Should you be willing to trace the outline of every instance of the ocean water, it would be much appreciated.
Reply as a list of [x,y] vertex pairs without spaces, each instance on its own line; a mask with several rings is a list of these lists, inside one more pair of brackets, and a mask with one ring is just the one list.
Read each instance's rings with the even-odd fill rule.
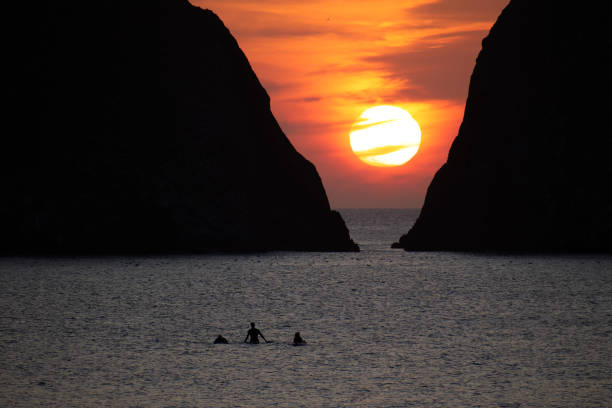
[[[0,258],[0,407],[528,407],[612,407],[612,257],[607,255],[483,255],[464,253],[412,253],[388,248],[415,221],[416,210],[342,210],[353,237],[362,246],[362,253],[271,253],[261,254],[156,257]],[[242,343],[252,320],[271,343],[255,345]],[[299,347],[290,345],[297,330],[309,344]],[[212,345],[217,334],[223,334],[231,344]]]

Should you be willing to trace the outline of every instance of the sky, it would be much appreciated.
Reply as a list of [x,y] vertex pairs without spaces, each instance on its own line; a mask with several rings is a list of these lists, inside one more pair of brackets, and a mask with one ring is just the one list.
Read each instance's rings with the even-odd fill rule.
[[[271,99],[271,108],[282,129],[297,150],[315,165],[322,179],[332,208],[421,208],[427,188],[435,173],[446,160],[450,146],[457,134],[463,115],[470,76],[483,39],[509,0],[314,0],[303,2],[291,0],[189,0],[193,5],[210,9],[220,17],[236,39]],[[378,105],[393,105],[407,110],[419,124],[422,133],[419,151],[409,163],[396,167],[376,167],[363,163],[352,151],[348,140],[351,127],[365,109]]]

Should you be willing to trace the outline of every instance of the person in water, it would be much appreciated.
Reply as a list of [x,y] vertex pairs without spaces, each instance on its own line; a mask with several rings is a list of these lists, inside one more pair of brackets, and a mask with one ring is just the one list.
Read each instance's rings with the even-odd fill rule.
[[300,332],[296,332],[294,336],[293,344],[294,346],[307,344],[306,343],[306,341],[304,341],[301,337]]
[[252,328],[248,330],[247,335],[244,341],[246,343],[250,336],[250,340],[249,343],[252,344],[259,344],[259,338],[257,337],[261,336],[263,340],[267,343],[269,343],[268,342],[260,331],[256,328],[255,327],[255,323],[251,322],[250,324]]
[[228,344],[228,340],[221,335],[219,334],[217,338],[214,340],[214,344]]

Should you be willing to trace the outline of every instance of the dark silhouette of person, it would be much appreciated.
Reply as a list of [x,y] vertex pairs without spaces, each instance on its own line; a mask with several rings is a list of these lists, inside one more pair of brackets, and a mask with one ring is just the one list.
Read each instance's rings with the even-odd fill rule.
[[214,344],[228,344],[228,340],[221,335],[217,335],[219,336],[214,340]]
[[305,343],[307,342],[303,340],[300,334],[300,332],[296,332],[294,336],[293,344],[294,346],[307,344]]
[[259,344],[259,338],[257,337],[261,336],[263,340],[267,343],[268,342],[260,331],[256,328],[255,327],[255,323],[251,322],[250,324],[252,328],[248,330],[247,335],[244,341],[246,343],[250,336],[250,340],[249,343],[252,344]]

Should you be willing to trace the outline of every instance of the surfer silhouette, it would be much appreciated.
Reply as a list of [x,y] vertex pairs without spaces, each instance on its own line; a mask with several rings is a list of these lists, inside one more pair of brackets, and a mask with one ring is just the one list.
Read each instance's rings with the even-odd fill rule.
[[263,340],[267,343],[269,343],[268,342],[260,331],[256,328],[255,327],[255,323],[251,322],[250,324],[252,328],[248,330],[247,335],[244,341],[246,343],[250,336],[250,340],[249,343],[252,344],[259,344],[259,338],[257,337],[261,336]]
[[296,332],[294,336],[293,343],[294,346],[307,344],[306,343],[306,341],[304,341],[301,337],[300,332]]
[[228,344],[228,340],[221,335],[217,335],[219,336],[214,340],[214,344]]

